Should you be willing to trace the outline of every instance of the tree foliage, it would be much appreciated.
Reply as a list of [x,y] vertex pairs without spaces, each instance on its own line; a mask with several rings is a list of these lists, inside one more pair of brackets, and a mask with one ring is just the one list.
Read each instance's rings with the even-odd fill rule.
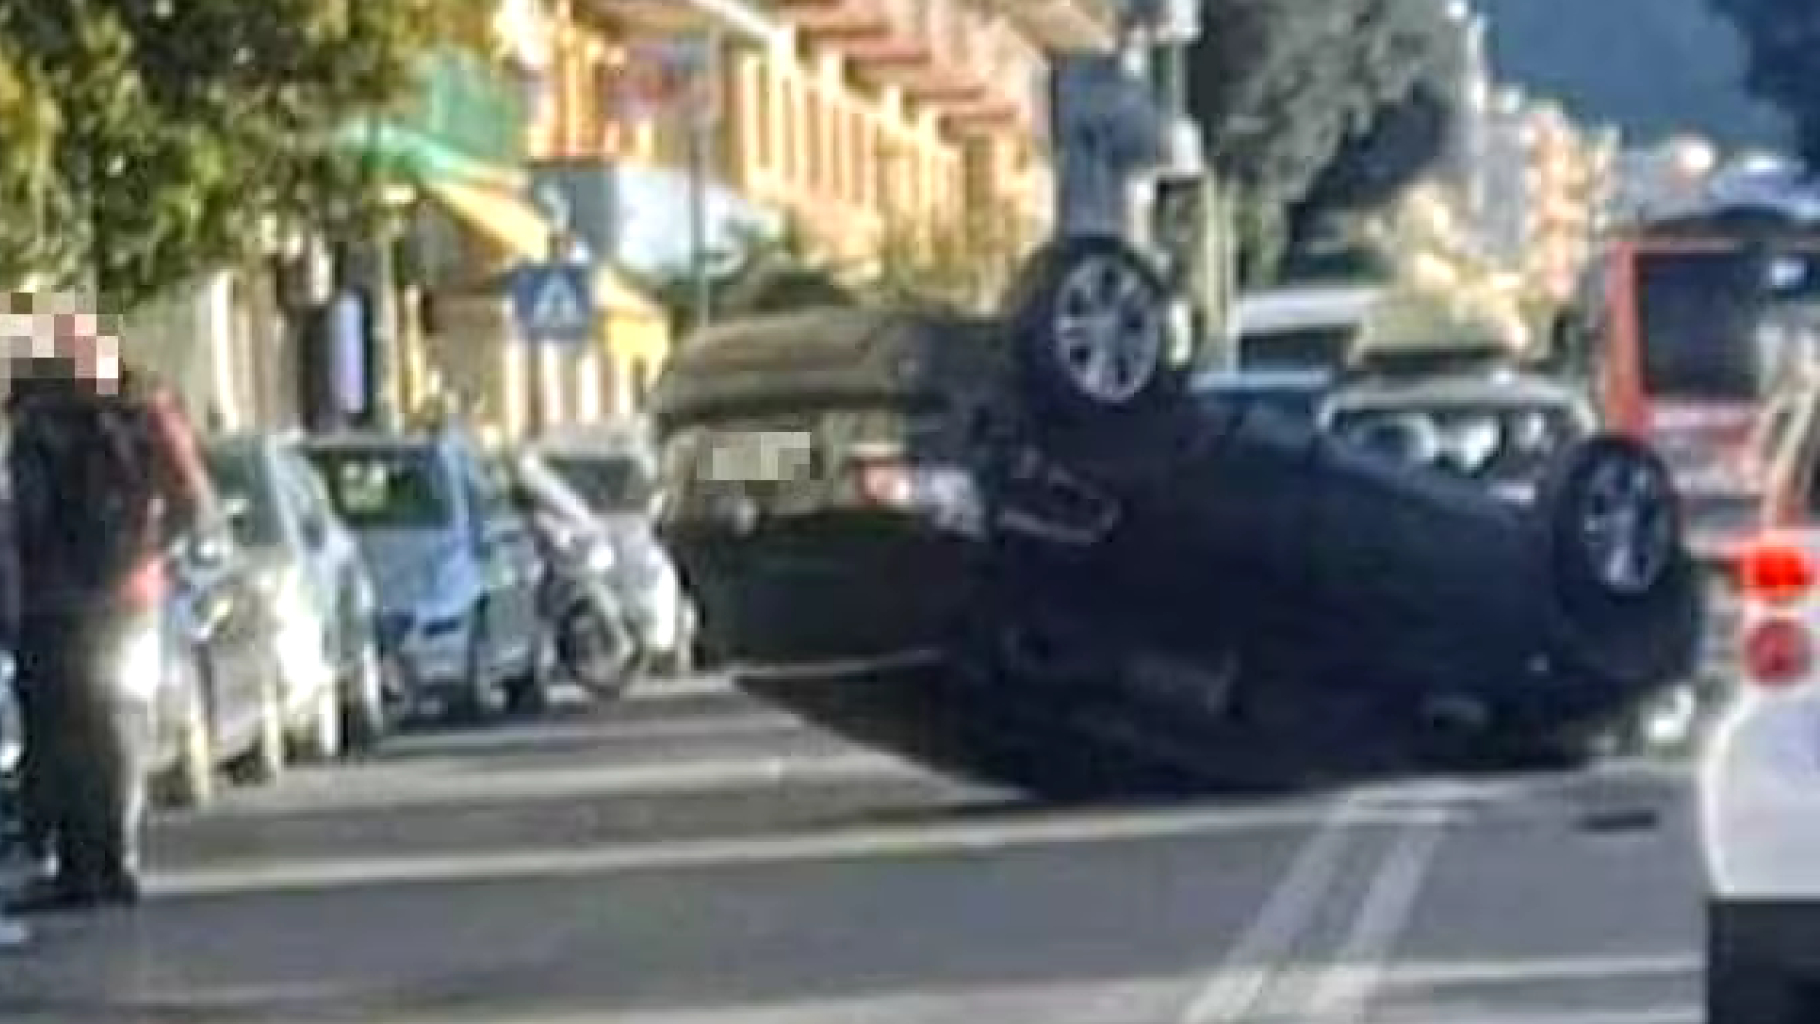
[[472,41],[485,31],[462,0],[33,0],[0,6],[0,126],[9,141],[0,150],[0,194],[43,214],[11,221],[0,235],[0,274],[42,273],[65,285],[90,277],[109,305],[130,306],[204,269],[244,255],[260,234],[254,229],[264,215],[307,214],[361,207],[369,184],[351,156],[325,147],[328,136],[357,116],[399,102],[415,88],[418,57],[444,40]]
[[1735,23],[1750,49],[1750,59],[1746,82],[1752,93],[1784,110],[1795,123],[1797,151],[1810,167],[1820,167],[1820,7],[1809,0],[1711,0],[1713,7]]
[[1203,125],[1210,160],[1240,191],[1244,201],[1239,224],[1247,277],[1264,276],[1275,266],[1300,222],[1329,205],[1383,201],[1435,159],[1444,140],[1448,89],[1440,85],[1457,72],[1459,29],[1447,19],[1443,0],[1206,0],[1205,22],[1218,30],[1205,33],[1195,45],[1190,68],[1190,108]]
[[950,218],[888,224],[868,289],[875,301],[915,305],[934,305],[963,310],[984,309],[996,301],[1030,247],[1027,234],[1011,210],[991,207],[967,210]]

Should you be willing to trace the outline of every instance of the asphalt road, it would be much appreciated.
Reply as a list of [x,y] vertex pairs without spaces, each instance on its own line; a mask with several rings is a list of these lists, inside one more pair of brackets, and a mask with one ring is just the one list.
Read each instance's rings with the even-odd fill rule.
[[1299,797],[1094,808],[1037,807],[1010,793],[945,779],[850,745],[707,682],[651,689],[616,708],[565,707],[545,721],[405,738],[369,762],[293,771],[279,786],[233,793],[218,809],[157,824],[151,899],[137,911],[43,919],[30,949],[0,955],[0,1021],[66,1024],[359,1021],[368,1024],[757,1024],[1040,1021],[1046,1024],[1365,1024],[1676,1024],[1698,1020],[1696,867],[1676,769],[1626,764],[1583,775],[1463,780],[1417,779]]

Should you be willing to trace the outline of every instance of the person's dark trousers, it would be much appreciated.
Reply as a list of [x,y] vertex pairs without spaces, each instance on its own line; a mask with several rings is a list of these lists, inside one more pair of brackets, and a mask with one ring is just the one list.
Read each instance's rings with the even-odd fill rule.
[[40,840],[48,833],[55,849],[56,875],[38,896],[49,907],[129,901],[137,896],[140,841],[146,800],[141,731],[145,709],[133,706],[120,689],[110,665],[128,631],[143,626],[138,620],[103,609],[76,613],[29,615],[23,625],[19,656],[21,701],[26,730],[28,817]]

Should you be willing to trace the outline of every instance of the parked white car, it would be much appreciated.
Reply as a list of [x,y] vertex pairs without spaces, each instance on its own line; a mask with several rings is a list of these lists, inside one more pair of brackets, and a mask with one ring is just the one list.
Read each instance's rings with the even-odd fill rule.
[[1707,1020],[1715,1022],[1795,1022],[1815,1019],[1802,993],[1820,973],[1820,662],[1816,662],[1816,639],[1820,637],[1820,531],[1802,530],[1771,535],[1745,548],[1739,557],[1735,664],[1740,681],[1732,704],[1717,724],[1703,757],[1699,775],[1699,823],[1707,884],[1708,918]]
[[344,745],[363,750],[379,742],[388,726],[375,623],[376,590],[355,540],[337,516],[322,483],[309,462],[284,438],[267,433],[211,439],[204,453],[217,488],[240,504],[234,523],[235,537],[251,559],[257,582],[274,615],[280,676],[292,738],[305,755],[319,760],[337,755]]

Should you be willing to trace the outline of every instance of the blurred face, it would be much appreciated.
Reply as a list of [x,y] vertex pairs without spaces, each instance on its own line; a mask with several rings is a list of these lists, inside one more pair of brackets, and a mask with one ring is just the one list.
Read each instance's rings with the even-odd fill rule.
[[96,394],[115,395],[119,393],[120,367],[118,338],[104,331],[94,314],[60,311],[10,315],[7,332],[10,375],[23,379],[68,381]]

